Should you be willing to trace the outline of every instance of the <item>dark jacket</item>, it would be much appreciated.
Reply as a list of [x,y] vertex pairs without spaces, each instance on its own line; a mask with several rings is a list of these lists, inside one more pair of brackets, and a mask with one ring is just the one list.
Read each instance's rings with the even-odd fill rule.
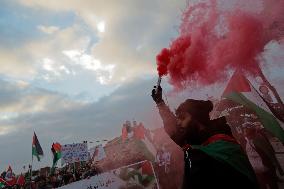
[[191,149],[186,152],[184,157],[185,163],[184,174],[183,189],[202,189],[206,188],[219,189],[236,189],[247,188],[251,189],[258,188],[256,181],[251,181],[250,179],[227,163],[223,162],[217,160],[200,150],[196,149]]
[[[159,111],[163,121],[165,130],[174,142],[184,149],[184,159],[185,163],[184,170],[184,174],[183,189],[191,188],[189,189],[216,188],[220,189],[225,188],[235,189],[244,188],[248,188],[253,189],[258,187],[255,175],[251,166],[245,154],[241,149],[240,145],[234,143],[234,144],[224,142],[227,146],[231,146],[234,148],[220,148],[215,150],[214,144],[207,149],[202,147],[202,146],[190,148],[183,148],[187,143],[187,139],[184,133],[184,131],[177,128],[176,119],[175,115],[170,110],[163,102],[158,105]],[[225,119],[221,119],[213,120],[209,126],[210,128],[210,132],[205,134],[202,140],[206,141],[210,137],[217,134],[224,134],[232,137],[229,126],[225,123]]]

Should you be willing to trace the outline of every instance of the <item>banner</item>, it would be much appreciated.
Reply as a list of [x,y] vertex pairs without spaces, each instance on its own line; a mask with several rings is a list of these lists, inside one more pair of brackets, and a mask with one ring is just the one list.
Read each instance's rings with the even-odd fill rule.
[[61,148],[61,152],[62,160],[61,158],[62,164],[67,163],[71,163],[83,161],[87,161],[89,157],[87,143],[77,143],[75,144],[67,144],[62,146]]
[[107,172],[94,176],[90,178],[79,181],[61,187],[58,189],[123,189],[131,188],[142,189],[159,189],[159,187],[155,174],[151,161],[143,161],[134,164],[123,167]]

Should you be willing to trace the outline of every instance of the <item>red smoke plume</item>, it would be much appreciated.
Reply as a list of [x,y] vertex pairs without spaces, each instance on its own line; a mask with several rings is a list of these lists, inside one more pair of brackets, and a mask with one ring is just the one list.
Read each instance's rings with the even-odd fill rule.
[[[221,81],[226,78],[228,70],[240,68],[247,71],[252,74],[256,72],[259,67],[258,57],[263,51],[265,45],[272,40],[277,40],[283,36],[281,33],[281,25],[283,28],[284,14],[284,0],[254,0],[261,3],[262,7],[257,10],[251,10],[248,8],[244,10],[239,6],[234,9],[222,9],[220,1],[219,4],[214,0],[208,0],[208,2],[197,3],[189,5],[183,14],[179,37],[170,43],[169,48],[165,48],[156,56],[157,64],[157,68],[159,76],[168,74],[170,79],[170,83],[177,88],[183,87],[186,82],[195,82],[202,85],[206,85]],[[246,5],[246,1],[239,0],[240,4]]]

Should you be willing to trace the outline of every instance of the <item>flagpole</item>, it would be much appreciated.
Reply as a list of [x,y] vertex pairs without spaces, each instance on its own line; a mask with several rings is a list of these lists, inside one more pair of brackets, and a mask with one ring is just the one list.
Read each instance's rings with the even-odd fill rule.
[[30,175],[30,186],[32,189],[32,174],[33,160],[33,154],[32,156],[32,160],[31,167],[30,172],[31,170]]
[[[32,158],[31,167],[30,172],[31,170],[30,175],[30,188],[32,188],[32,174],[33,160],[33,151],[32,154]],[[33,144],[33,138],[32,140],[32,146]],[[33,150],[33,145],[32,148]],[[33,135],[33,137],[34,137],[34,136]]]

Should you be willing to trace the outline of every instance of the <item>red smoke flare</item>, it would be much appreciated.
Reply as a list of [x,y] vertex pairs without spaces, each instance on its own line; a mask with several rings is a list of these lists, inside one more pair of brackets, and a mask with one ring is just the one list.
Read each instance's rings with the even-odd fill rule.
[[[261,54],[266,44],[271,40],[283,37],[279,31],[279,22],[284,20],[284,0],[279,1],[274,0],[274,6],[270,6],[271,11],[264,7],[259,11],[254,11],[247,8],[243,11],[238,7],[232,10],[222,9],[220,3],[219,4],[214,0],[208,0],[208,2],[197,3],[193,5],[189,5],[183,14],[182,23],[180,27],[180,34],[178,38],[171,42],[169,48],[164,48],[156,57],[157,62],[158,76],[169,75],[170,83],[177,88],[184,87],[184,83],[195,82],[202,85],[206,85],[221,81],[227,78],[228,70],[233,70],[240,68],[247,71],[252,74],[256,72],[259,67],[259,63],[258,58]],[[261,0],[263,5],[267,5],[272,0]],[[246,1],[239,0],[240,4],[246,5]]]
[[167,67],[170,61],[170,53],[168,49],[166,48],[165,48],[160,52],[161,53],[157,55],[156,59],[158,67],[157,68],[159,76],[162,76],[167,74]]

